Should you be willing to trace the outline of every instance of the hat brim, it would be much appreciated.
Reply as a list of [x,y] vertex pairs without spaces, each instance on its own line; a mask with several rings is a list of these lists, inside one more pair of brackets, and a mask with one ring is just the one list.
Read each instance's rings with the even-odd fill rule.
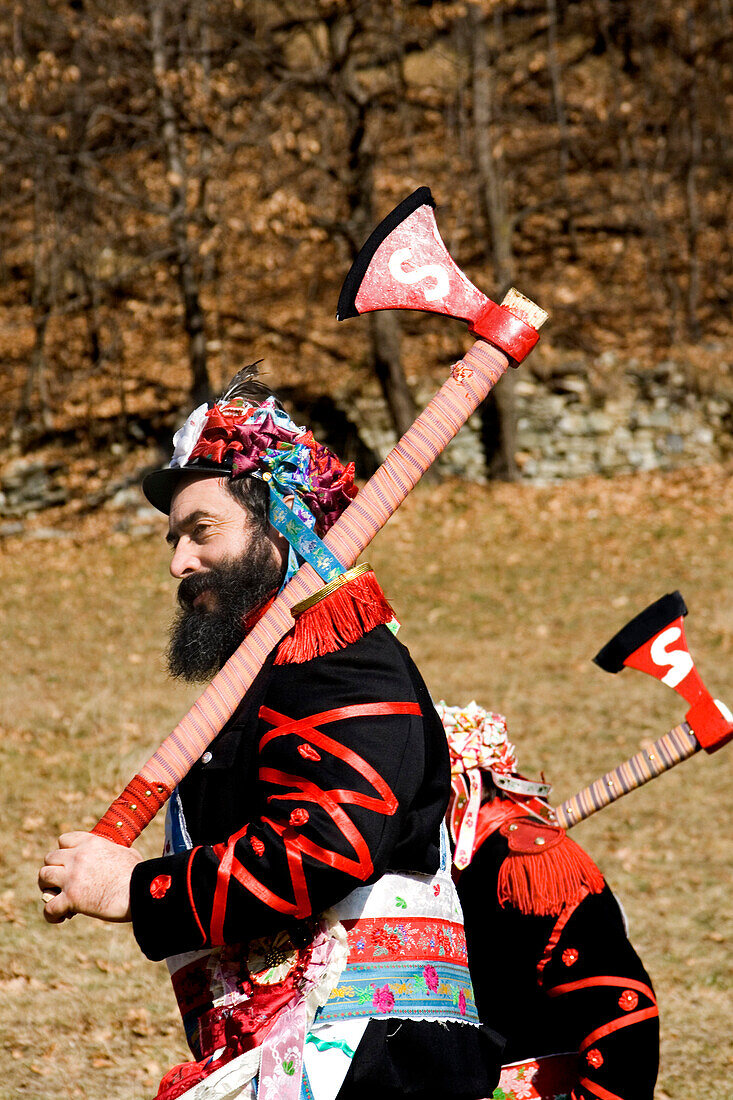
[[231,470],[226,467],[209,461],[197,459],[183,467],[167,467],[153,471],[144,477],[141,486],[144,495],[151,505],[164,514],[169,515],[173,494],[182,477],[198,474],[212,476],[227,477],[231,475]]

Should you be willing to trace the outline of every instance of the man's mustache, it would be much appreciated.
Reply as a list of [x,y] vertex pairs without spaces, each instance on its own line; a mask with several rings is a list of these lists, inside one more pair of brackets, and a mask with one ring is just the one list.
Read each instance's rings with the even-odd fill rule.
[[203,573],[196,573],[182,579],[177,590],[177,601],[182,609],[188,611],[192,610],[194,602],[202,593],[216,587],[217,581],[214,569],[210,569]]

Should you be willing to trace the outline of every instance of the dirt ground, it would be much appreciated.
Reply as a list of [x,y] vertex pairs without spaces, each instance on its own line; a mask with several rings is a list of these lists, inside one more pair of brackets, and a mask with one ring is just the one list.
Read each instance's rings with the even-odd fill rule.
[[[112,513],[85,520],[59,538],[7,540],[0,545],[0,580],[3,596],[0,783],[5,797],[0,838],[0,1028],[4,1053],[0,1098],[139,1100],[154,1095],[159,1077],[172,1064],[187,1057],[165,968],[142,959],[128,927],[97,924],[79,917],[56,929],[43,924],[35,880],[38,867],[60,831],[91,827],[127,780],[179,719],[195,693],[165,679],[161,651],[174,596],[162,534],[135,538],[116,530]],[[733,580],[729,547],[733,524],[733,466],[546,487],[449,483],[417,489],[368,553],[403,625],[400,636],[418,661],[434,696],[455,704],[476,701],[506,714],[524,775],[547,774],[558,802],[685,718],[685,705],[671,690],[632,669],[610,677],[591,663],[592,656],[627,620],[665,593],[679,588],[690,608],[685,630],[696,663],[713,694],[733,705]],[[730,1100],[730,1016],[732,911],[729,890],[733,860],[732,746],[710,757],[702,753],[578,827],[573,834],[594,856],[624,903],[634,942],[656,984],[664,1039],[657,1098],[680,1100],[698,1092],[710,1100]],[[162,822],[156,821],[139,842],[145,854],[158,853]]]

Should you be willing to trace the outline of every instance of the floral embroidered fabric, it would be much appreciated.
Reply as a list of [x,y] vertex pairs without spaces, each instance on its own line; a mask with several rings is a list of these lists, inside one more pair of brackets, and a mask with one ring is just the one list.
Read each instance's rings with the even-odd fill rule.
[[503,1067],[498,1085],[493,1094],[493,1100],[569,1100],[573,1089],[578,1083],[577,1056],[573,1054],[562,1054],[512,1063]]
[[449,869],[446,826],[441,827],[441,866],[435,875],[387,873],[372,887],[359,888],[331,910],[347,930],[349,951],[348,962],[324,1009],[318,1014],[318,1020],[347,1019],[366,1015],[479,1024],[470,980],[460,906]]

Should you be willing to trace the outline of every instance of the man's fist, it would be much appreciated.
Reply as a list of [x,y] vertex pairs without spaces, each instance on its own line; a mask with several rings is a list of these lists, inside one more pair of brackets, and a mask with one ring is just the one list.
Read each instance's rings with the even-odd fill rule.
[[[44,865],[38,875],[38,887],[44,894],[44,918],[50,923],[58,923],[79,913],[114,922],[130,921],[130,880],[133,868],[142,858],[134,849],[122,847],[107,839],[85,832],[70,832],[59,837],[59,848],[46,856]],[[46,900],[48,894],[54,895]]]

